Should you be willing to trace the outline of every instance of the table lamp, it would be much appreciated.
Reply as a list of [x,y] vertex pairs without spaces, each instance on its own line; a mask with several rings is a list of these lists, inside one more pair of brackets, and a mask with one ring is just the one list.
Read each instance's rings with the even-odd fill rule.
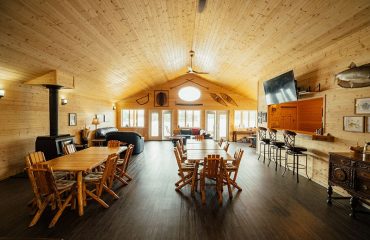
[[92,124],[95,125],[95,130],[97,130],[97,125],[101,124],[100,123],[98,118],[96,117],[94,117],[92,121]]

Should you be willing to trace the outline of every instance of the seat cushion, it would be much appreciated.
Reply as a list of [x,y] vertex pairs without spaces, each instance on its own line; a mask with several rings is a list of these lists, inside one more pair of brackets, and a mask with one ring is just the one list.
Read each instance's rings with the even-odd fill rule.
[[270,139],[268,139],[264,138],[266,139],[261,139],[261,141],[267,144],[271,143],[270,142]]
[[58,180],[62,179],[67,178],[67,177],[69,174],[69,172],[57,171],[52,173],[54,174],[53,175],[56,180]]
[[58,190],[63,190],[69,188],[71,188],[76,182],[77,181],[67,180],[56,180],[56,185]]
[[295,146],[297,147],[288,148],[288,150],[295,153],[300,153],[308,151],[307,150],[307,148],[301,147]]
[[94,173],[90,173],[84,177],[84,181],[87,182],[93,182],[98,181],[102,178],[103,174],[103,172],[92,172]]
[[280,141],[272,141],[270,144],[278,147],[281,148],[285,145],[285,143]]

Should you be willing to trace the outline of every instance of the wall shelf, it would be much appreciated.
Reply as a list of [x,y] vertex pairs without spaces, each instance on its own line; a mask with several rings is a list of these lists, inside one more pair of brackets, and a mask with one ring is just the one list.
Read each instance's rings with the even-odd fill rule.
[[323,141],[330,142],[334,142],[334,136],[333,136],[328,133],[327,135],[312,135],[312,140]]

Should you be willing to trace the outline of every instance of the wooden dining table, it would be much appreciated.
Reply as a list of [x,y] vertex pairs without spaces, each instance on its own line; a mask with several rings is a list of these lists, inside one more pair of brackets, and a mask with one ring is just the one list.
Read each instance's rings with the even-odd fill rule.
[[77,197],[79,214],[81,217],[84,213],[83,192],[83,172],[88,172],[105,162],[110,154],[120,154],[128,148],[125,146],[120,147],[91,147],[71,154],[58,157],[45,162],[44,164],[46,164],[51,167],[53,171],[62,171],[75,172],[77,176]]
[[233,156],[226,152],[225,150],[221,149],[216,150],[214,149],[200,149],[198,150],[188,150],[187,153],[187,160],[192,161],[197,161],[202,160],[209,155],[217,154],[218,155],[226,161],[232,161],[234,160]]
[[219,145],[217,142],[205,140],[206,141],[198,141],[198,143],[191,144],[187,144],[186,147],[187,150],[224,150]]

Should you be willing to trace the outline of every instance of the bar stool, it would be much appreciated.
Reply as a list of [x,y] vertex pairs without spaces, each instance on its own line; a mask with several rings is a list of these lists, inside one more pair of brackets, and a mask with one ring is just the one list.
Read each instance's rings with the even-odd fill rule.
[[262,144],[263,146],[263,161],[265,164],[266,148],[267,146],[267,155],[269,156],[270,143],[270,139],[267,138],[267,128],[262,127],[258,127],[259,143],[259,155],[258,160],[259,160],[262,154],[261,147]]
[[[284,139],[286,151],[286,156],[285,169],[283,174],[282,175],[283,177],[288,167],[292,165],[293,175],[295,174],[295,170],[296,168],[297,182],[298,184],[299,180],[299,172],[298,174],[299,169],[305,169],[307,178],[310,180],[308,176],[307,169],[307,154],[303,152],[307,152],[307,148],[295,146],[295,139],[296,133],[292,131],[286,130],[284,130]],[[306,161],[306,165],[300,164],[299,163],[299,157],[302,157],[300,156],[304,156]],[[292,163],[288,163],[288,158],[289,154],[293,156],[293,161]]]
[[[281,152],[282,150],[286,150],[285,145],[285,143],[281,141],[277,141],[277,130],[275,129],[269,129],[270,143],[269,160],[268,167],[270,164],[272,159],[274,159],[275,163],[275,171],[277,171],[278,159],[280,163],[280,168],[281,166],[281,161],[282,159]],[[283,158],[285,160],[286,162],[286,158]]]

